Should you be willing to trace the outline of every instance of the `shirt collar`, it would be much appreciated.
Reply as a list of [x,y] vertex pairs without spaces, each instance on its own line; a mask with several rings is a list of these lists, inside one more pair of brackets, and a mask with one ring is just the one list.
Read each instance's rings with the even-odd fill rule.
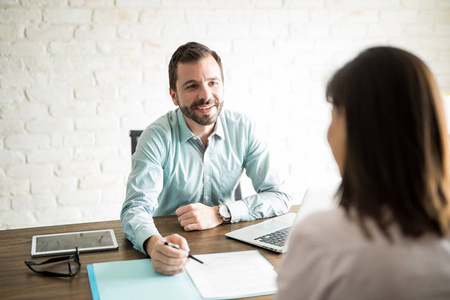
[[180,134],[180,140],[181,144],[182,144],[191,138],[196,136],[190,131],[190,130],[187,125],[182,112],[181,109],[177,108],[177,117],[179,126]]
[[217,135],[218,137],[225,138],[223,126],[222,120],[221,116],[223,115],[221,114],[220,113],[217,119],[215,127],[211,135]]
[[[196,136],[190,131],[189,127],[188,127],[181,109],[177,108],[177,116],[179,125],[180,135],[180,142],[183,143],[192,138]],[[211,136],[216,135],[222,138],[226,137],[225,136],[224,133],[223,124],[221,118],[221,113],[217,119],[217,120]]]

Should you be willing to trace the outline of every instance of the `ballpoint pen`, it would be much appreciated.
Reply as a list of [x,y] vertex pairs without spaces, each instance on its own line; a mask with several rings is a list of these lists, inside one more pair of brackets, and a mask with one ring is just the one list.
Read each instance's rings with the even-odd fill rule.
[[[169,242],[162,240],[161,241],[164,245],[169,246],[176,249],[181,250],[179,246],[170,242]],[[202,264],[205,264],[202,261],[196,258],[190,254],[189,253],[188,257]]]

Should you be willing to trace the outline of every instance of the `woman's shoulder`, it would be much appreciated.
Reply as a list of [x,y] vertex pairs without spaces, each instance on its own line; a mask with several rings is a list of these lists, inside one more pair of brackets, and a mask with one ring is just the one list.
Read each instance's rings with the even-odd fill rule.
[[362,233],[358,225],[357,220],[349,216],[345,210],[341,207],[335,209],[312,214],[296,224],[292,234],[294,239],[303,239],[307,238],[321,244],[326,243],[341,243],[345,241],[363,239]]
[[306,217],[297,224],[296,223],[296,227],[304,228],[317,229],[315,230],[331,229],[335,228],[337,225],[342,226],[348,226],[348,216],[343,208],[339,207],[334,209],[318,212],[312,214]]

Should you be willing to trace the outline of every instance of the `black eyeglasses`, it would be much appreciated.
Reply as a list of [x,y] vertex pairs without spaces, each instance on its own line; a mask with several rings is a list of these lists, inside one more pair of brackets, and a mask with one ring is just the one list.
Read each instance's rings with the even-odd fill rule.
[[[81,266],[79,256],[79,251],[77,246],[75,252],[75,253],[69,256],[51,258],[43,262],[25,261],[25,264],[34,272],[45,276],[56,277],[72,277],[76,275],[79,271]],[[33,266],[40,266],[44,265],[63,261],[67,261],[68,265],[68,272],[55,272],[35,269]]]

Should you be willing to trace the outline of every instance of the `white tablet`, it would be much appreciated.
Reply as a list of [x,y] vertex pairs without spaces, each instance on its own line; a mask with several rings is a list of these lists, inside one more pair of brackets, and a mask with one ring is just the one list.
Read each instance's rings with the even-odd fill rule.
[[118,249],[117,241],[113,229],[108,229],[106,230],[100,230],[52,234],[40,235],[36,235],[32,237],[31,256],[33,257],[66,254],[73,254],[77,245],[80,253],[85,252],[89,252],[111,250]]

